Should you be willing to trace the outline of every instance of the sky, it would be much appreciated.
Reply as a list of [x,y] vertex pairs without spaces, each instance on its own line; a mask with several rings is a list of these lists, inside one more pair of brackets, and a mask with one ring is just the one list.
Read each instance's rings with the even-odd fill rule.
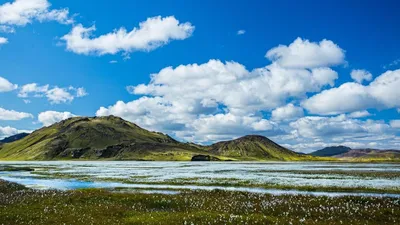
[[320,1],[231,1],[219,0],[167,1],[157,0],[139,1],[72,0],[68,1],[42,0],[0,0],[0,138],[23,132],[28,132],[74,116],[119,116],[149,130],[164,132],[181,141],[208,144],[249,134],[264,135],[276,142],[295,151],[307,152],[333,145],[344,145],[355,148],[400,149],[400,28],[400,4],[396,1]]

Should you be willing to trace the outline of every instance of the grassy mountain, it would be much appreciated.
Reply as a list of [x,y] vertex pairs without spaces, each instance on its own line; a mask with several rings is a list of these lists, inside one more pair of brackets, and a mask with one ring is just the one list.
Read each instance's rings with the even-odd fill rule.
[[[227,157],[240,158],[250,160],[258,160],[262,159],[277,160],[297,160],[306,159],[307,156],[296,153],[283,147],[279,145],[267,138],[263,136],[255,135],[249,135],[234,140],[228,141],[219,142],[209,146],[209,151],[216,155],[226,156]],[[311,159],[311,157],[308,158]]]
[[150,160],[160,158],[171,160],[190,159],[192,152],[199,154],[205,151],[180,143],[170,137],[161,133],[147,131],[134,124],[117,117],[110,116],[108,117],[77,117],[68,119],[55,124],[51,126],[42,128],[22,139],[14,142],[3,145],[0,150],[0,158],[4,159],[27,160],[71,159],[108,159],[145,159]]
[[333,156],[346,153],[347,152],[351,150],[351,148],[344,146],[332,146],[330,147],[326,147],[320,150],[315,151],[311,153],[310,154],[310,155],[317,156],[323,156],[321,157],[329,156]]
[[247,136],[231,141],[220,142],[209,146],[202,146],[190,143],[181,143],[162,133],[148,131],[118,117],[109,116],[107,117],[79,117],[71,118],[35,131],[22,139],[0,146],[0,159],[7,160],[42,160],[75,159],[95,160],[99,159],[112,160],[191,160],[193,156],[200,158],[220,160],[293,160],[312,159],[312,157],[298,154],[282,147],[263,136]]
[[15,135],[2,139],[1,141],[0,139],[0,144],[6,143],[10,143],[21,139],[29,135],[28,133],[20,133]]

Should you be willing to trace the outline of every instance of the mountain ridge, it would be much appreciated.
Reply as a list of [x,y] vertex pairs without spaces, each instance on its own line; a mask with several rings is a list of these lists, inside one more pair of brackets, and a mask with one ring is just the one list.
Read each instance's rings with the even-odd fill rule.
[[346,146],[342,146],[334,146],[326,147],[322,149],[310,153],[310,155],[322,157],[331,157],[344,160],[344,159],[355,160],[363,160],[392,161],[396,161],[400,160],[400,150],[388,149],[375,149],[371,148],[359,149],[353,149]]
[[29,133],[22,132],[24,133],[19,133],[5,138],[1,140],[0,139],[0,144],[9,143],[19,140],[29,135]]

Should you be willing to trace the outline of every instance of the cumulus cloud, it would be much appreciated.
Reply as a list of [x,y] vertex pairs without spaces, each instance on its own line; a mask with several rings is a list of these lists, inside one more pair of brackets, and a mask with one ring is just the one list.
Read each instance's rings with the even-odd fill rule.
[[343,145],[355,148],[376,148],[383,149],[396,148],[400,147],[400,140],[396,135],[397,130],[392,126],[380,120],[374,120],[370,119],[364,120],[352,118],[348,115],[343,114],[338,116],[306,116],[290,123],[286,129],[290,131],[290,133],[279,136],[274,140],[285,144],[284,145],[285,147],[298,151],[309,152],[323,148],[328,146]]
[[391,120],[390,123],[391,127],[396,128],[400,128],[400,120]]
[[[203,64],[191,64],[174,67],[167,67],[151,75],[151,82],[127,87],[128,93],[145,96],[130,102],[119,101],[114,105],[100,108],[97,112],[97,116],[112,115],[120,116],[149,129],[172,133],[176,136],[189,141],[204,142],[222,140],[252,133],[266,134],[272,136],[286,132],[277,128],[277,122],[290,120],[303,116],[303,110],[299,107],[292,104],[287,105],[287,100],[299,101],[306,98],[308,93],[320,92],[323,87],[333,86],[338,76],[337,72],[326,66],[335,63],[321,63],[317,64],[305,54],[299,56],[303,62],[314,65],[312,68],[302,68],[286,67],[279,63],[280,58],[273,58],[273,63],[264,67],[249,70],[240,63],[231,61],[225,62],[213,59]],[[274,110],[271,120],[264,118],[263,113]],[[311,45],[326,46],[325,42],[318,44],[305,41]],[[223,129],[218,129],[210,123],[219,123]],[[209,129],[203,124],[210,124]]]
[[[351,82],[345,83],[338,87],[327,90],[315,95],[303,102],[303,106],[311,113],[326,115],[331,114],[337,114],[358,111],[373,108],[383,109],[396,108],[400,107],[400,89],[398,88],[400,84],[400,70],[393,71],[388,71],[378,77],[372,82],[366,86],[356,83]],[[344,98],[346,102],[343,102]]]
[[44,112],[39,113],[38,117],[38,121],[44,125],[45,126],[49,126],[60,121],[73,117],[77,116],[69,112],[64,112],[50,111],[46,111]]
[[217,105],[221,104],[227,107],[229,111],[237,113],[246,113],[249,111],[268,110],[282,105],[288,97],[303,98],[307,92],[319,92],[323,86],[332,85],[337,77],[337,73],[328,68],[320,68],[311,70],[303,69],[289,69],[283,68],[275,64],[249,71],[241,64],[234,62],[228,62],[224,63],[218,60],[211,60],[208,62],[200,65],[196,64],[182,65],[175,68],[169,67],[162,69],[159,73],[151,75],[152,79],[148,85],[143,84],[127,88],[132,93],[145,95],[162,96],[167,99],[173,101],[183,101],[184,98],[186,103],[213,102]]
[[88,94],[84,88],[82,87],[78,88],[76,90],[76,97],[83,97],[88,95]]
[[5,33],[14,33],[16,32],[15,28],[7,25],[0,25],[0,32]]
[[67,50],[74,52],[74,53],[87,55],[92,54],[98,55],[111,54],[115,54],[119,52],[123,52],[127,53],[135,51],[151,51],[168,43],[173,40],[182,40],[191,36],[195,28],[190,22],[180,23],[174,16],[164,17],[159,16],[150,18],[145,21],[140,23],[138,28],[135,28],[129,32],[123,27],[98,37],[92,37],[92,33],[96,30],[96,26],[89,27],[85,27],[81,24],[74,26],[71,32],[61,38],[66,42]]
[[275,123],[257,116],[239,116],[229,113],[225,114],[221,113],[214,115],[204,115],[199,117],[190,124],[188,129],[177,132],[177,135],[187,140],[194,142],[212,142],[240,137],[244,135],[256,133],[271,136],[278,135],[281,131]]
[[0,92],[8,92],[14,90],[18,88],[18,85],[14,84],[13,84],[6,79],[2,77],[0,77]]
[[40,86],[36,83],[32,83],[24,85],[20,88],[18,95],[18,97],[25,98],[29,96],[29,94],[33,93],[35,97],[42,97],[43,95],[43,93],[47,92],[49,88],[49,85]]
[[[247,134],[259,134],[268,136],[279,143],[298,151],[310,151],[322,147],[324,143],[337,145],[344,144],[349,146],[391,148],[400,146],[400,140],[396,138],[396,128],[382,121],[363,118],[371,115],[366,109],[380,105],[385,105],[397,100],[376,90],[383,88],[392,89],[392,84],[396,82],[396,72],[389,72],[377,78],[367,86],[354,82],[350,82],[335,88],[331,88],[306,100],[309,93],[317,93],[326,88],[333,87],[338,74],[328,66],[344,63],[344,51],[335,44],[328,41],[313,43],[301,40],[301,48],[294,50],[297,40],[289,46],[290,52],[278,57],[271,57],[272,63],[264,67],[249,70],[239,62],[222,62],[218,60],[211,60],[202,64],[181,65],[176,67],[167,67],[152,75],[149,83],[126,87],[129,93],[142,96],[135,100],[128,102],[119,101],[113,105],[102,107],[96,112],[97,116],[113,115],[120,116],[148,129],[166,132],[184,140],[203,143],[207,143],[234,138]],[[310,111],[327,114],[350,113],[337,116],[304,116],[304,111],[297,103],[301,103]],[[309,100],[326,92],[336,92],[332,95],[319,101]],[[320,54],[317,58],[311,57],[309,52]],[[337,52],[338,57],[331,56],[329,52]],[[294,59],[298,60],[297,64],[287,62]],[[300,53],[302,48],[306,53]],[[346,104],[342,102],[345,98]]]
[[0,37],[0,45],[2,45],[8,43],[8,39],[3,37]]
[[352,70],[351,73],[351,78],[358,83],[363,83],[364,79],[366,81],[371,81],[372,79],[372,74],[369,72],[365,70]]
[[44,21],[56,21],[60,23],[67,24],[73,23],[73,19],[70,18],[68,9],[56,9],[50,10],[51,4],[46,0],[16,0],[12,2],[7,2],[0,6],[0,24],[11,26],[24,26],[29,23],[33,23],[33,20]]
[[4,127],[0,126],[0,139],[2,139],[16,134],[26,132],[26,133],[30,133],[30,131],[24,130],[20,130],[13,127],[8,126]]
[[371,114],[366,110],[362,110],[364,111],[359,111],[353,112],[348,115],[351,118],[359,118],[371,116]]
[[54,87],[46,92],[46,96],[50,102],[50,103],[55,104],[65,103],[70,102],[74,99],[74,97],[71,93],[70,94],[66,88],[64,88]]
[[81,87],[77,88],[71,86],[67,88],[62,88],[55,86],[51,88],[49,84],[41,86],[36,83],[31,83],[22,86],[19,91],[18,96],[22,98],[35,97],[46,97],[51,104],[55,104],[66,103],[72,102],[76,97],[83,97],[87,95],[87,93],[85,89]]
[[18,112],[13,110],[7,110],[3,108],[0,108],[0,120],[19,120],[27,118],[33,118],[33,115],[29,113],[22,112]]
[[247,32],[244,30],[238,30],[237,33],[237,35],[243,35]]
[[309,40],[298,38],[288,46],[284,45],[280,45],[268,51],[266,55],[267,58],[278,63],[280,65],[284,67],[293,68],[311,68],[331,66],[336,65],[343,64],[345,56],[345,51],[333,42],[329,40],[323,40],[318,43],[309,41]]
[[368,134],[379,134],[386,133],[390,128],[390,126],[382,121],[365,120],[367,121],[348,118],[346,115],[341,115],[334,117],[325,117],[309,116],[301,118],[296,121],[290,123],[291,127],[296,129],[296,130],[300,136],[308,138],[313,137],[334,137],[336,138],[340,136],[345,137],[349,136],[354,137],[359,135],[364,136]]
[[271,112],[271,119],[274,120],[278,121],[285,120],[292,120],[303,116],[304,114],[303,108],[295,106],[291,103],[285,106],[279,107],[275,109]]

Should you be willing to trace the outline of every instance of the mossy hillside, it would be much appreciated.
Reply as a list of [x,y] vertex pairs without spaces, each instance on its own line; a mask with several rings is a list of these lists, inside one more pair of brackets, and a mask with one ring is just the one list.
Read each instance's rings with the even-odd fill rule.
[[302,160],[300,159],[306,160],[307,158],[312,159],[313,157],[302,155],[287,149],[279,145],[267,138],[262,136],[256,135],[249,135],[230,141],[218,142],[208,147],[209,151],[217,155],[227,156],[225,157],[241,158],[249,160]]

